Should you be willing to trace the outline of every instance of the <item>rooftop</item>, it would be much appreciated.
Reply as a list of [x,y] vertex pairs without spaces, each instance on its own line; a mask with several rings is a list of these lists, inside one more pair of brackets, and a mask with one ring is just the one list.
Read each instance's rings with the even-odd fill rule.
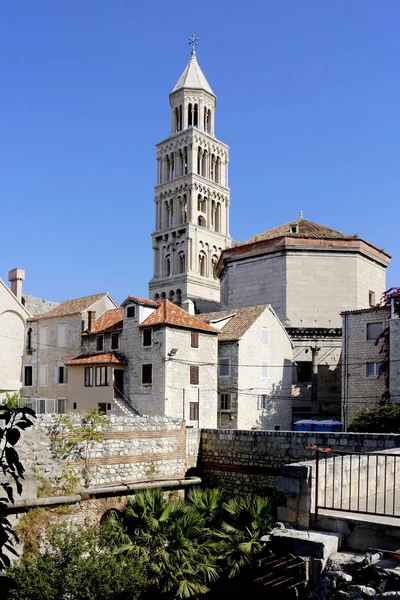
[[143,298],[136,296],[128,296],[128,297],[121,305],[122,307],[126,306],[129,302],[134,302],[141,305],[146,306],[153,308],[158,308],[160,303],[156,301],[150,300],[152,299]]
[[66,301],[56,306],[49,311],[37,317],[42,319],[72,315],[81,313],[89,309],[92,305],[103,297],[107,296],[107,292],[101,293]]
[[213,96],[214,94],[197,61],[196,53],[192,49],[191,57],[189,62],[174,88],[172,93],[184,88],[204,90]]
[[201,330],[206,332],[218,334],[218,330],[212,327],[202,320],[201,321],[200,316],[195,316],[190,314],[168,300],[163,300],[158,304],[158,308],[141,323],[139,327],[147,327],[161,325],[170,325],[187,329]]
[[219,341],[236,341],[240,339],[253,324],[257,319],[270,305],[261,305],[238,309],[217,312],[205,313],[198,315],[198,318],[209,324],[215,323],[222,320],[231,317],[222,328],[219,335]]
[[84,354],[78,356],[72,359],[65,363],[68,366],[98,365],[113,364],[117,364],[126,365],[127,361],[123,355],[119,353],[113,352],[106,353]]
[[89,332],[87,328],[82,335],[86,335],[91,334],[110,331],[119,330],[123,328],[123,318],[124,314],[123,308],[114,309],[108,310],[96,320],[94,328]]
[[254,236],[242,243],[245,244],[249,244],[261,241],[285,237],[302,238],[347,240],[358,239],[358,234],[351,235],[343,233],[311,221],[306,220],[301,217],[300,218],[285,224],[276,227]]

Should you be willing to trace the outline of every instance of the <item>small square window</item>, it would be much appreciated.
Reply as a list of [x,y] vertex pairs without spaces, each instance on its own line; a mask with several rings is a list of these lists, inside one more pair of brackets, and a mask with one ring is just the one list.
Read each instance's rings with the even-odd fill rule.
[[268,409],[269,397],[267,394],[263,394],[258,396],[258,410],[261,410]]
[[190,402],[189,405],[189,413],[190,411],[189,417],[191,421],[198,421],[199,419],[199,406],[198,402]]
[[144,347],[148,347],[152,345],[152,329],[146,329],[144,330],[143,331],[143,345]]
[[295,234],[299,233],[298,232],[298,228],[297,224],[294,224],[290,226],[290,233]]
[[102,335],[96,337],[96,350],[99,351],[103,351],[104,347],[104,336]]
[[65,370],[66,369],[62,366],[59,366],[58,369],[58,383],[61,384],[66,383]]
[[77,404],[75,401],[73,404],[73,410],[76,410],[77,408]]
[[152,383],[152,364],[143,364],[142,367],[142,384],[147,385],[151,385]]
[[230,376],[230,358],[220,358],[219,361],[219,376],[223,377]]
[[199,346],[199,333],[194,331],[192,331],[191,334],[191,348],[198,348]]
[[112,333],[111,336],[111,349],[114,350],[118,350],[119,348],[119,334],[117,333]]
[[190,366],[190,384],[193,385],[199,385],[199,366]]
[[376,299],[375,292],[370,290],[369,293],[369,306],[371,307],[376,305]]
[[229,393],[221,393],[220,396],[220,410],[223,411],[229,411],[231,408],[231,394]]
[[269,329],[265,327],[263,328],[262,329],[262,344],[265,345],[269,344]]
[[96,376],[96,380],[95,385],[100,387],[109,385],[108,384],[108,367],[104,366],[98,366],[100,367],[96,367],[96,371],[95,372]]
[[383,330],[383,322],[376,322],[372,323],[367,323],[367,333],[366,337],[368,341],[375,341]]
[[127,318],[134,318],[136,313],[136,307],[134,306],[128,306],[127,309]]
[[85,387],[92,387],[93,385],[93,367],[85,367],[85,378],[84,383]]
[[31,366],[25,366],[24,369],[24,385],[27,386],[32,386],[33,384],[33,367]]
[[380,369],[380,367],[382,363],[380,362],[367,362],[366,365],[366,376],[369,377],[378,377]]

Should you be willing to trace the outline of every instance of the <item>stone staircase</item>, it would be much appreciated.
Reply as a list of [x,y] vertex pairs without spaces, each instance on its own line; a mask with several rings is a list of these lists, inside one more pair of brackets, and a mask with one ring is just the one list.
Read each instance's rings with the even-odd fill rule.
[[140,414],[132,405],[128,398],[124,396],[118,398],[114,397],[114,414],[122,416],[140,416]]

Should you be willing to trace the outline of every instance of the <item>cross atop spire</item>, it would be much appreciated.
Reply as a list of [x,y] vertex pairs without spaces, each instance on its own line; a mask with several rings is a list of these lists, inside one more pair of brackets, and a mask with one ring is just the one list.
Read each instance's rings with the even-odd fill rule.
[[188,44],[192,46],[191,54],[194,55],[195,53],[195,46],[198,45],[198,37],[197,39],[193,33],[189,40]]

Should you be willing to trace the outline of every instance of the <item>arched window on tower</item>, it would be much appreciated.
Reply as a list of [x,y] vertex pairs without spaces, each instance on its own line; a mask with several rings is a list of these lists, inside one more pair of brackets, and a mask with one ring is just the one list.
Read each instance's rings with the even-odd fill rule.
[[176,107],[174,112],[175,124],[175,130],[176,132],[179,131],[179,109],[180,108]]
[[200,146],[199,145],[197,152],[197,173],[200,174],[201,174],[202,156],[202,150]]
[[198,103],[194,104],[194,115],[193,120],[194,118],[194,124],[193,122],[194,127],[198,127]]
[[213,255],[212,260],[212,268],[213,278],[216,279],[217,279],[216,268],[218,261],[218,257],[215,255]]
[[206,226],[206,222],[204,218],[205,217],[199,216],[198,219],[197,223],[199,227],[204,227]]
[[181,274],[185,272],[185,256],[184,252],[180,252],[178,256],[178,272]]
[[221,173],[220,174],[221,166],[221,161],[220,157],[218,157],[216,158],[215,167],[215,181],[216,183],[220,183]]
[[215,219],[215,230],[216,232],[220,232],[221,226],[221,204],[218,202],[216,206]]
[[160,296],[159,295],[157,292],[154,296],[154,300],[157,301],[158,301]]
[[169,298],[167,298],[171,301],[169,302],[174,302],[174,300],[175,294],[173,290],[172,289],[169,293]]
[[204,150],[202,160],[202,164],[201,173],[203,177],[208,177],[207,168],[208,153],[207,150]]
[[165,300],[166,298],[166,294],[167,293],[163,292],[161,294],[161,300]]
[[170,159],[171,173],[170,178],[171,180],[175,178],[175,157],[174,153],[171,153]]
[[206,199],[201,196],[201,194],[198,194],[198,196],[197,207],[198,211],[206,213]]
[[184,194],[182,200],[182,204],[181,208],[182,212],[182,222],[185,223],[187,222],[187,198],[186,194]]
[[205,132],[210,132],[210,115],[211,113],[210,109],[206,108],[204,110],[204,128]]
[[206,276],[206,257],[204,253],[202,251],[199,255],[199,272],[200,276]]
[[180,305],[182,300],[181,293],[181,291],[182,290],[178,289],[176,291],[175,303],[178,305]]
[[168,227],[172,227],[174,223],[173,206],[173,204],[172,199],[168,205]]
[[170,276],[171,274],[171,262],[170,255],[167,255],[165,258],[165,272],[166,276]]
[[210,160],[210,178],[213,182],[215,179],[215,154],[212,154]]
[[193,104],[189,103],[188,108],[188,127],[192,127],[193,126],[192,117],[192,105]]
[[187,174],[188,172],[188,158],[187,147],[185,146],[183,150],[183,174]]

